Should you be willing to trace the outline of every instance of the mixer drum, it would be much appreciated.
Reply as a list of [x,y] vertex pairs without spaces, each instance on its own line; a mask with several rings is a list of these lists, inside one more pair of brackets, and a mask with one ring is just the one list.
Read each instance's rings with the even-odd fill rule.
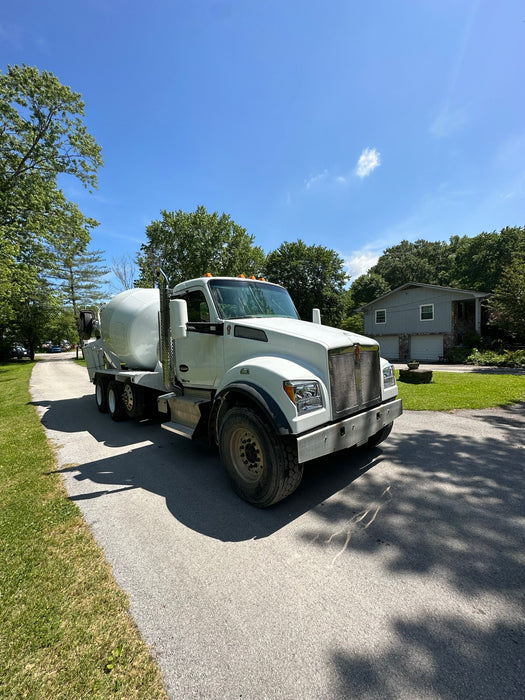
[[159,289],[136,288],[122,292],[113,298],[101,312],[101,331],[102,337],[107,346],[112,350],[129,369],[148,370],[153,371],[157,364],[159,349],[159,323],[158,319],[160,307]]

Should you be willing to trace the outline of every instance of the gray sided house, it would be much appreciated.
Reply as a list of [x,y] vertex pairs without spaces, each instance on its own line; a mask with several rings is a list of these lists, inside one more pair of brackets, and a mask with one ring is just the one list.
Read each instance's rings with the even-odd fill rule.
[[487,293],[416,283],[407,283],[393,290],[360,308],[364,315],[364,334],[376,338],[380,345],[382,356],[392,361],[411,359],[425,361],[438,361],[443,359],[451,348],[462,344],[465,336],[471,333],[482,334],[482,300],[487,297]]

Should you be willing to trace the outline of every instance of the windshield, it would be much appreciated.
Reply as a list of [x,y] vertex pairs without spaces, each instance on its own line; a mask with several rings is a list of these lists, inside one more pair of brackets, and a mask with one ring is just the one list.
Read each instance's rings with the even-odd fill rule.
[[272,316],[298,318],[298,314],[288,293],[284,288],[269,284],[240,279],[218,279],[209,281],[209,286],[220,317],[224,319],[233,319],[253,317],[268,317]]

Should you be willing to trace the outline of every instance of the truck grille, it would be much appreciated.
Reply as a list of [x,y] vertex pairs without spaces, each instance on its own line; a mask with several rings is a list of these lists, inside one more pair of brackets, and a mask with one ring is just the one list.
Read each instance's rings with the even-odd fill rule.
[[356,345],[329,351],[329,365],[332,401],[333,420],[358,412],[362,409],[381,403],[380,365],[379,346],[368,346]]

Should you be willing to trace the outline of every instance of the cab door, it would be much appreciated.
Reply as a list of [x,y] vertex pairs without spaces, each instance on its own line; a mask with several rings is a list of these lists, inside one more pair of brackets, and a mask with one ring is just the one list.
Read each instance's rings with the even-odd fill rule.
[[189,289],[173,298],[186,300],[188,312],[187,337],[175,340],[175,353],[176,373],[177,377],[182,384],[189,387],[212,389],[217,383],[223,373],[223,352],[222,323],[212,323],[208,301],[201,289]]

